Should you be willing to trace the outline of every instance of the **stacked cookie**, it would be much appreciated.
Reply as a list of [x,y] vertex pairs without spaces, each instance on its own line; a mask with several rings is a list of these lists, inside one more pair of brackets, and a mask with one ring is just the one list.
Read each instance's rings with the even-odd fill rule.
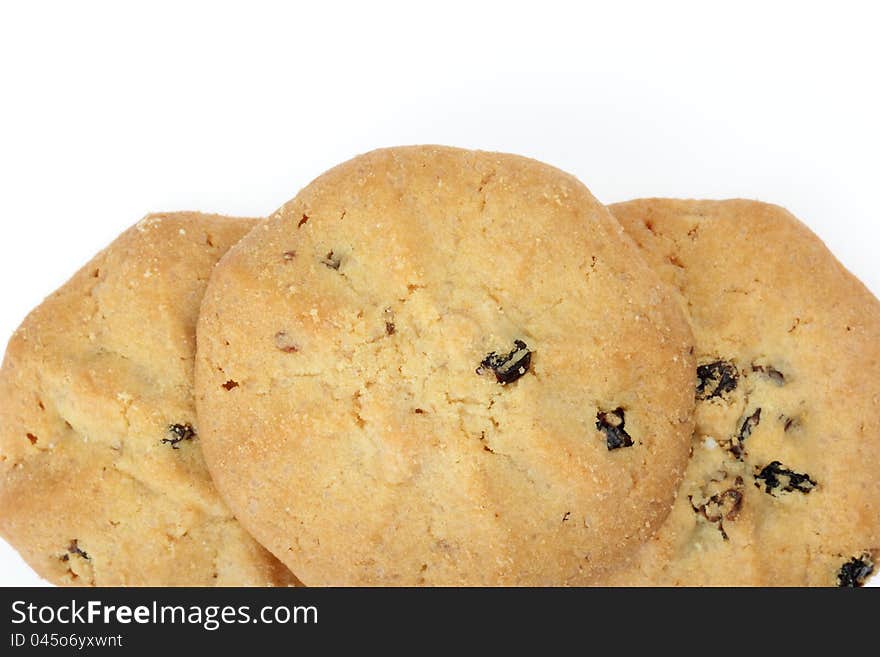
[[779,207],[752,202],[636,201],[605,208],[578,180],[547,165],[515,156],[438,147],[410,147],[369,152],[322,175],[266,221],[184,213],[149,216],[127,232],[28,317],[10,341],[0,380],[0,532],[40,574],[56,583],[87,585],[515,585],[860,585],[869,578],[880,549],[880,304],[803,225]]

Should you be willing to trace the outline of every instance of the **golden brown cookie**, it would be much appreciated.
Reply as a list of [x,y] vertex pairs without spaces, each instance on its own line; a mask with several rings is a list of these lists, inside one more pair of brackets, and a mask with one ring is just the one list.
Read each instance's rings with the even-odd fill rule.
[[254,225],[256,221],[190,213],[150,215],[115,241],[30,314],[11,339],[0,376],[0,532],[41,576],[57,584],[115,586],[285,585],[293,581],[290,573],[243,530],[215,492],[201,453],[192,387],[196,319],[208,277],[219,258]]
[[577,180],[549,166],[516,156],[439,147],[409,147],[376,151],[347,162],[320,177],[222,259],[209,286],[199,325],[197,395],[204,450],[219,489],[248,529],[308,585],[559,585],[585,582],[635,548],[666,517],[687,458],[693,410],[691,338],[682,312],[604,207]]
[[640,552],[634,565],[615,574],[610,583],[678,585],[855,585],[865,582],[880,553],[880,303],[804,225],[780,207],[751,201],[693,201],[646,199],[611,206],[612,211],[663,279],[674,289],[690,318],[697,346],[697,412],[692,458],[672,513],[655,538]]

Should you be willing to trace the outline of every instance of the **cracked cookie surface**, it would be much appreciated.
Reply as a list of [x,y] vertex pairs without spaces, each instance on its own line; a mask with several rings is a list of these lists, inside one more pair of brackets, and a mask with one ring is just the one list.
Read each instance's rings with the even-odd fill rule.
[[871,574],[880,549],[880,302],[846,270],[813,233],[781,207],[750,201],[694,201],[647,199],[612,205],[611,210],[654,267],[675,292],[689,316],[697,344],[696,421],[692,457],[671,515],[654,538],[638,553],[632,565],[619,570],[607,583],[637,585],[859,585]]
[[644,539],[667,514],[687,458],[693,411],[691,338],[682,312],[604,207],[574,178],[541,163],[514,156],[435,147],[378,150],[348,162],[321,176],[223,258],[211,280],[199,324],[197,398],[206,460],[223,495],[249,530],[308,585],[556,585],[588,582]]
[[60,585],[137,586],[285,585],[293,581],[287,569],[245,533],[214,489],[201,453],[193,393],[196,319],[207,280],[217,260],[254,225],[256,221],[190,213],[149,215],[110,245],[27,317],[10,341],[0,376],[0,532],[41,576]]

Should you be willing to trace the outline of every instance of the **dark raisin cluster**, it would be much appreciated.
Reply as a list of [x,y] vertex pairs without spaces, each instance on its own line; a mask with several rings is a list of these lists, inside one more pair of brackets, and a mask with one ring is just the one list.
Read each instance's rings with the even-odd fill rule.
[[597,416],[596,428],[600,431],[605,434],[607,449],[610,451],[625,447],[631,447],[634,443],[632,438],[625,430],[625,410],[619,407],[611,411],[600,411]]
[[482,374],[487,371],[493,372],[499,384],[504,385],[514,382],[526,374],[529,370],[531,363],[532,353],[524,342],[520,340],[514,340],[514,349],[502,356],[493,351],[487,355],[476,370],[477,374]]
[[179,443],[191,440],[196,437],[196,432],[190,423],[184,424],[175,424],[169,425],[167,430],[169,437],[162,439],[161,443],[171,445],[174,450],[179,449]]
[[869,554],[865,553],[859,557],[854,557],[842,565],[837,576],[839,587],[859,587],[863,585],[869,576],[873,573],[874,567],[874,563]]
[[737,388],[739,376],[736,366],[731,362],[721,360],[698,366],[697,371],[697,380],[696,396],[698,400],[707,400],[721,397]]
[[774,461],[762,468],[755,468],[760,471],[755,475],[755,484],[759,489],[763,483],[765,493],[773,495],[777,492],[792,492],[796,491],[806,494],[813,490],[818,484],[808,474],[796,472],[787,468],[780,461]]

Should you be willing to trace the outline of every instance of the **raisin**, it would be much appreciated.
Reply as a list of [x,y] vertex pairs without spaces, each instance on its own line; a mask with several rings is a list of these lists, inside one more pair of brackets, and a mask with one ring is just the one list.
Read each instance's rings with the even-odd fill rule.
[[72,539],[67,549],[67,554],[63,555],[61,558],[62,561],[66,562],[70,560],[70,556],[79,556],[86,560],[90,560],[91,558],[85,551],[80,548],[78,543],[78,539]]
[[837,576],[838,586],[847,588],[863,586],[868,577],[873,573],[874,565],[872,558],[867,552],[859,557],[854,557],[842,565]]
[[[744,498],[743,489],[744,483],[742,477],[737,476],[732,482],[722,470],[720,479],[714,479],[701,491],[702,495],[698,498],[692,495],[687,496],[695,513],[701,515],[708,521],[716,525],[724,540],[729,539],[723,524],[724,520],[735,520],[741,510]],[[719,491],[711,494],[710,491]],[[730,487],[724,489],[724,485]]]
[[396,332],[396,325],[394,319],[394,313],[391,308],[387,308],[384,312],[385,330],[387,336],[393,336]]
[[796,491],[806,494],[818,485],[808,474],[796,472],[785,467],[778,461],[774,461],[762,468],[756,467],[759,471],[755,476],[755,484],[759,489],[762,485],[758,480],[763,480],[764,492],[773,495],[773,491],[778,488],[780,492],[791,492]]
[[29,441],[32,445],[36,445],[38,441],[38,437],[34,434],[30,433],[27,433],[26,436]]
[[625,430],[625,410],[619,407],[611,411],[600,411],[597,415],[596,428],[605,434],[607,450],[611,451],[624,447],[631,447],[634,443],[631,436]]
[[749,438],[754,430],[760,422],[761,416],[761,408],[757,408],[751,415],[745,418],[737,435],[731,441],[730,452],[740,460],[745,452],[743,447],[745,440]]
[[758,365],[752,364],[752,372],[760,373],[765,375],[780,386],[785,384],[785,378],[784,374],[771,365]]
[[516,381],[528,372],[531,364],[532,353],[524,342],[520,340],[514,340],[514,348],[506,355],[498,355],[495,351],[488,354],[477,369],[476,373],[481,375],[486,371],[492,371],[495,375],[497,382],[502,385]]
[[496,454],[495,453],[488,444],[486,438],[486,432],[482,431],[480,436],[480,440],[483,445],[483,450],[492,454]]
[[793,428],[797,428],[799,423],[797,419],[781,414],[778,419],[783,423],[783,431],[786,432]]
[[173,424],[168,426],[167,430],[170,437],[162,439],[161,443],[171,445],[174,450],[179,449],[179,443],[191,440],[196,437],[196,432],[190,423],[183,424]]
[[286,331],[280,331],[275,334],[275,345],[277,349],[285,353],[297,353],[299,350],[299,346],[294,342]]
[[696,394],[698,400],[708,400],[723,397],[723,395],[736,389],[738,382],[739,374],[735,365],[727,361],[721,360],[698,366],[697,371],[698,380]]
[[335,252],[331,250],[321,261],[324,265],[331,269],[335,270],[339,270],[341,263],[341,257],[333,253]]

